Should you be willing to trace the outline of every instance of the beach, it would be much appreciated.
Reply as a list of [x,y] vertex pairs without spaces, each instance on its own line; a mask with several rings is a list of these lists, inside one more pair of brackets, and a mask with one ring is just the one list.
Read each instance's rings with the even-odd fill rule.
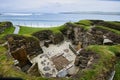
[[80,20],[87,19],[101,20],[112,21],[120,21],[120,15],[116,15],[102,14],[86,14],[82,13],[76,14],[71,14],[55,13],[46,13],[48,14],[44,13],[33,13],[35,14],[29,13],[10,13],[8,14],[7,12],[0,15],[0,21],[11,21],[14,25],[18,25],[32,27],[53,27],[65,24],[67,22],[76,22]]

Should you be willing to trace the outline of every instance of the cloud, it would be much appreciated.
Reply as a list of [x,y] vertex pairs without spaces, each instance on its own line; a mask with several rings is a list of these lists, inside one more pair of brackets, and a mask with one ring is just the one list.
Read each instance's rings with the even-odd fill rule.
[[75,0],[74,2],[70,3],[62,4],[64,3],[60,4],[60,2],[58,7],[58,4],[48,5],[47,4],[46,8],[41,9],[44,11],[48,11],[48,10],[53,12],[56,11],[100,11],[109,12],[107,11],[112,12],[114,12],[112,11],[116,12],[120,11],[119,8],[120,10],[120,5],[119,7],[120,4],[120,3],[119,3],[115,1],[116,2],[106,1],[92,0],[87,1],[89,0],[81,0],[83,1],[79,0]]
[[1,0],[0,5],[0,11],[32,11],[47,12],[54,12],[69,11],[120,11],[119,8],[120,10],[120,2],[119,2],[120,0],[115,0],[117,1],[111,0],[41,0],[43,1],[39,0]]
[[100,0],[103,1],[120,1],[120,0]]

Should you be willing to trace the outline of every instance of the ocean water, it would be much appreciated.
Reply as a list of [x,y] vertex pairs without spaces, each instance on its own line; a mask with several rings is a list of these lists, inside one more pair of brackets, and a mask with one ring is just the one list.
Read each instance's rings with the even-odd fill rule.
[[74,22],[85,19],[90,19],[99,20],[114,21],[120,21],[120,15],[112,15],[108,14],[110,15],[104,14],[86,14],[82,13],[76,14],[67,14],[53,13],[55,14],[51,13],[33,13],[35,14],[31,13],[3,13],[1,14],[0,15],[0,21],[10,21],[15,25],[29,26],[36,27],[49,27],[61,25],[67,22]]

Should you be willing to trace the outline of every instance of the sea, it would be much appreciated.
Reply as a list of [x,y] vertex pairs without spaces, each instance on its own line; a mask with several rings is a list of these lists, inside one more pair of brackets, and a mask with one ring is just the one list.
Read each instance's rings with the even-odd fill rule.
[[95,20],[99,20],[114,21],[120,21],[120,14],[96,14],[92,13],[94,14],[90,13],[76,13],[78,14],[71,13],[67,14],[63,13],[29,13],[31,12],[27,13],[17,13],[19,12],[15,13],[16,12],[12,13],[6,12],[4,13],[0,13],[0,22],[5,21],[11,21],[14,25],[18,25],[32,27],[54,27],[62,25],[66,23],[67,22],[76,22],[82,20],[88,19],[92,20],[90,19]]

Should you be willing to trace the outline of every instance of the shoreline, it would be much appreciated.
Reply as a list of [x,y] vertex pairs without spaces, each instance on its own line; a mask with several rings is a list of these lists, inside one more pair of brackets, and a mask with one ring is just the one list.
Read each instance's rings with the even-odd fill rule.
[[28,27],[39,28],[45,28],[54,27],[58,27],[62,25],[63,24],[55,25],[27,25],[17,24],[13,24],[16,25]]

